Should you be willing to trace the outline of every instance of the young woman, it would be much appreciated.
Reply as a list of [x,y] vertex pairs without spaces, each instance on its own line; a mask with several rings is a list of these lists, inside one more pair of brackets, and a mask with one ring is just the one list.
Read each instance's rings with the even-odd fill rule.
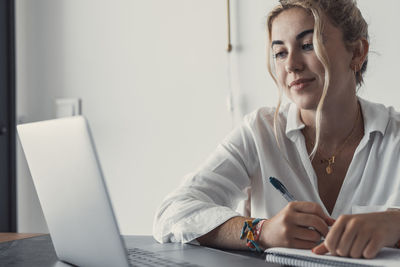
[[[203,245],[236,249],[249,247],[258,250],[277,246],[312,249],[316,253],[322,254],[328,252],[340,256],[373,258],[383,246],[395,246],[400,239],[400,182],[399,152],[400,148],[400,115],[390,108],[361,99],[356,94],[367,66],[368,44],[368,27],[354,0],[282,0],[268,16],[267,27],[270,39],[268,48],[270,64],[269,70],[279,88],[280,96],[284,93],[293,102],[280,108],[280,99],[277,108],[262,108],[245,117],[243,124],[230,134],[218,147],[203,166],[186,178],[185,182],[165,199],[156,216],[154,224],[154,236],[160,242],[198,242]],[[277,177],[298,201],[288,203],[269,181],[269,177]],[[247,210],[242,214],[234,211],[239,201],[247,199]],[[247,234],[247,238],[238,238],[242,230]],[[323,236],[324,241],[317,246]]]

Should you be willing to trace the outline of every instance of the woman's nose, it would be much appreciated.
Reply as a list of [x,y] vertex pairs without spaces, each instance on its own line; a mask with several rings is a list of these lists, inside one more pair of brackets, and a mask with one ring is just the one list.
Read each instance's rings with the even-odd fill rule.
[[301,57],[301,56],[294,54],[296,53],[291,53],[290,55],[289,53],[286,63],[285,68],[288,73],[296,72],[300,72],[304,70],[304,63]]

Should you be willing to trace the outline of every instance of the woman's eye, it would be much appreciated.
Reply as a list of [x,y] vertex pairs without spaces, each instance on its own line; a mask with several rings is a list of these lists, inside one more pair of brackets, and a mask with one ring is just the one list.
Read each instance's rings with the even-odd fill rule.
[[286,52],[279,52],[275,53],[273,57],[276,59],[280,59],[285,57],[286,56]]
[[309,44],[303,44],[302,47],[303,50],[309,51],[313,50],[313,44],[311,43]]

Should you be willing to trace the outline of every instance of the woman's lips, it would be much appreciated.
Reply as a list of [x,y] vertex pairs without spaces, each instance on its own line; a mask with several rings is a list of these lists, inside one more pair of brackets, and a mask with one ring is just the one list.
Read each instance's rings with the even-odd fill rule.
[[305,78],[301,78],[303,79],[298,79],[294,81],[289,84],[289,88],[293,90],[297,90],[297,91],[302,89],[309,85],[309,84],[315,80],[315,78],[311,78],[307,79]]

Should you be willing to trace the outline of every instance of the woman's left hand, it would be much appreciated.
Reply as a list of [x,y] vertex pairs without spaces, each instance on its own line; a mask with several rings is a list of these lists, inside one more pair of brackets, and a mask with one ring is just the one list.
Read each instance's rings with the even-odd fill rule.
[[312,251],[317,254],[324,254],[329,252],[333,255],[356,258],[364,257],[365,258],[374,258],[380,250],[382,248],[386,246],[393,247],[400,239],[400,211],[387,211],[383,212],[349,215],[341,215],[332,226],[323,243],[315,247]]

